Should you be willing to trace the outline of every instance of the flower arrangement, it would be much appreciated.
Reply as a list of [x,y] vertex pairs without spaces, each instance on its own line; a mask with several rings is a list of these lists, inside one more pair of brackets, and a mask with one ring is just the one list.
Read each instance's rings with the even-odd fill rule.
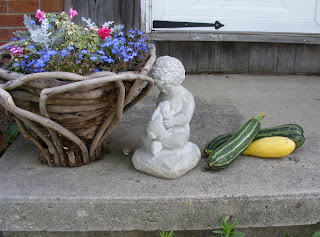
[[104,71],[126,71],[135,70],[146,61],[151,47],[150,43],[146,39],[142,37],[142,32],[131,29],[128,35],[124,34],[122,25],[115,25],[113,21],[105,22],[100,28],[90,19],[81,18],[86,23],[88,27],[83,27],[71,21],[77,15],[77,11],[71,7],[68,13],[64,12],[60,14],[51,13],[47,13],[38,9],[34,18],[24,15],[24,21],[27,31],[19,31],[15,33],[14,44],[7,48],[11,53],[11,60],[5,65],[5,69],[26,74],[33,73],[51,71],[60,71],[76,73],[82,75],[87,75],[93,72]]

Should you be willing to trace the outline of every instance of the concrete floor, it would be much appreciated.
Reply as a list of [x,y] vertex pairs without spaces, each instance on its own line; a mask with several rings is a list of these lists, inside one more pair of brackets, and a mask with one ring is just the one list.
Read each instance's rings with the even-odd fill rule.
[[[320,216],[320,130],[319,122],[320,112],[320,77],[312,76],[276,75],[188,75],[183,85],[195,96],[196,107],[191,126],[191,134],[190,141],[198,145],[202,151],[207,142],[218,135],[235,131],[250,118],[261,112],[267,113],[262,123],[262,128],[291,123],[298,124],[305,130],[306,143],[286,157],[279,159],[264,159],[245,156],[241,156],[224,170],[215,172],[209,170],[204,157],[197,167],[185,175],[175,180],[165,180],[151,176],[135,170],[131,162],[131,154],[127,157],[121,152],[125,148],[136,149],[142,145],[140,138],[142,132],[153,111],[159,91],[154,87],[150,93],[132,109],[124,114],[122,121],[107,139],[111,153],[106,155],[99,161],[77,168],[59,168],[49,167],[40,163],[37,148],[23,137],[19,137],[0,159],[0,229],[5,237],[17,233],[37,233],[41,236],[42,231],[54,231],[72,233],[97,232],[117,236],[118,231],[127,231],[125,236],[155,236],[157,235],[143,235],[144,231],[151,233],[163,228],[168,230],[183,231],[187,222],[187,229],[196,234],[188,236],[206,236],[200,234],[219,227],[222,215],[239,219],[238,227],[249,236],[285,236],[279,232],[292,229],[290,236],[307,236],[319,228]],[[266,230],[282,230],[273,235]]]

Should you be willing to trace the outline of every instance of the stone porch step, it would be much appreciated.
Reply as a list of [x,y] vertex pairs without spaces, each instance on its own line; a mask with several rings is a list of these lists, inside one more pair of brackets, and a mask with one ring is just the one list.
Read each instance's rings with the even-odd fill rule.
[[159,91],[154,87],[150,93],[132,109],[124,114],[122,121],[107,139],[111,153],[106,155],[99,161],[77,168],[63,168],[49,167],[40,163],[37,148],[23,137],[19,137],[0,159],[0,236],[45,236],[158,236],[158,229],[174,230],[177,236],[184,236],[184,229],[188,229],[187,236],[211,236],[211,230],[219,228],[222,215],[239,219],[238,230],[246,232],[248,236],[284,236],[285,232],[289,232],[290,236],[309,236],[320,227],[320,128],[319,124],[320,112],[320,78],[315,76],[271,75],[231,75],[189,75],[183,84],[195,97],[196,107],[191,126],[191,141],[203,149],[207,141],[220,134],[233,132],[249,119],[260,112],[266,112],[262,127],[267,127],[290,123],[299,124],[305,131],[306,140],[305,144],[288,156],[280,159],[263,159],[241,156],[223,171],[214,172],[207,169],[206,158],[202,159],[196,168],[180,178],[173,180],[165,180],[142,173],[134,169],[131,160],[132,153],[127,157],[121,152],[125,148],[136,149],[141,146],[140,136],[153,111]]

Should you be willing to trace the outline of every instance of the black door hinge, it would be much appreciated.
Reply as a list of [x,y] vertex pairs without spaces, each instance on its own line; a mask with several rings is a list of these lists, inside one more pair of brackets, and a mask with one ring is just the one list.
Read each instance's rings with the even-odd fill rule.
[[224,26],[224,25],[217,21],[214,23],[204,23],[188,22],[184,22],[168,21],[164,21],[154,20],[153,23],[153,28],[174,28],[193,27],[215,27],[216,31],[217,30]]

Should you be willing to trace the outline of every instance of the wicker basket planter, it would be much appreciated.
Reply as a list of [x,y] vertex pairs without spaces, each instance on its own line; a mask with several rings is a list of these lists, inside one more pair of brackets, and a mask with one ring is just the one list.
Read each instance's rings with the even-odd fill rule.
[[[99,158],[106,149],[105,139],[115,127],[124,112],[130,108],[146,95],[153,85],[153,79],[147,76],[156,58],[154,45],[149,58],[141,71],[119,73],[105,72],[94,73],[87,76],[83,76],[72,73],[62,72],[44,72],[27,75],[8,71],[0,68],[0,104],[13,115],[21,133],[38,147],[40,151],[40,159],[45,163],[55,166],[78,166],[89,163]],[[0,63],[8,53],[0,50]]]

